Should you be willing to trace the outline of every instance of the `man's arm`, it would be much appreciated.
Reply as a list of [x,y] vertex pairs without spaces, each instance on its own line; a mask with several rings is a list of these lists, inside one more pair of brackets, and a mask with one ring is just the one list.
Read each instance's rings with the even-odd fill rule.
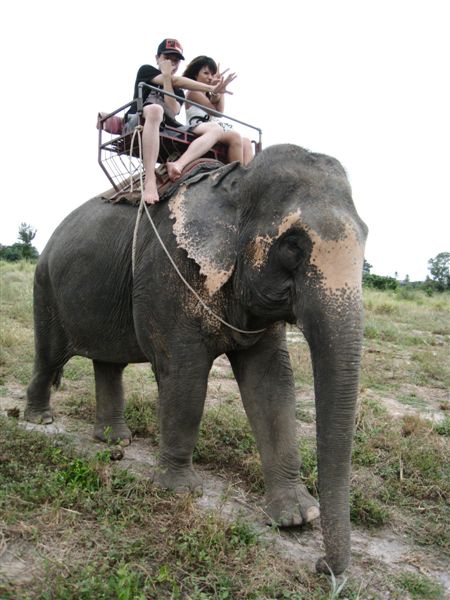
[[[173,77],[171,74],[172,69],[172,65],[171,61],[167,60],[162,60],[159,65],[161,71],[161,75],[159,75],[152,80],[152,83],[156,83],[163,86],[163,90],[174,94],[174,86]],[[164,97],[164,102],[169,109],[176,115],[178,115],[181,109],[181,105],[176,99],[166,95]],[[161,81],[157,81],[160,79],[161,77]]]
[[[226,79],[222,77],[219,82],[214,85],[210,85],[196,81],[186,77],[173,75],[171,77],[171,82],[173,87],[194,91],[208,92],[221,94],[224,93],[233,94],[225,88],[236,78],[235,74],[230,74]],[[159,85],[163,85],[163,76],[158,74],[152,81]]]

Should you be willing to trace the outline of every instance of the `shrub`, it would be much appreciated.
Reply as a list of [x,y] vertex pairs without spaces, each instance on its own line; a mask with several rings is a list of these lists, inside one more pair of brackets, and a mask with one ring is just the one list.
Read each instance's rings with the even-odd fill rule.
[[397,289],[398,285],[398,281],[394,278],[387,276],[383,276],[372,274],[368,274],[363,277],[363,283],[365,286],[372,287],[376,289],[385,290],[393,290]]

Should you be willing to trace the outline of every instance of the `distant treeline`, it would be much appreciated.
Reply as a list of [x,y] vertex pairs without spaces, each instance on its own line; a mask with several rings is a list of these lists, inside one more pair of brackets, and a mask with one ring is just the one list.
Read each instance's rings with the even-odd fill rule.
[[[395,290],[399,287],[404,286],[417,289],[422,289],[431,294],[435,291],[441,291],[450,290],[450,252],[441,252],[435,257],[428,260],[428,267],[431,276],[427,276],[426,281],[417,281],[411,282],[407,274],[403,282],[396,277],[379,275],[371,273],[372,265],[368,261],[364,259],[362,280],[364,286],[382,290]],[[22,223],[19,228],[17,242],[9,246],[0,245],[0,260],[15,262],[23,259],[32,261],[36,261],[40,255],[37,250],[31,243],[37,233],[30,224]]]
[[384,276],[371,273],[372,266],[365,259],[363,269],[363,285],[369,287],[382,290],[395,290],[400,287],[406,287],[424,290],[431,295],[435,291],[441,292],[446,290],[450,290],[450,252],[443,252],[428,260],[428,267],[431,277],[427,276],[425,281],[410,281],[408,274],[403,281],[396,278],[397,277]]
[[19,228],[18,237],[18,241],[11,245],[7,246],[0,244],[0,259],[3,260],[13,262],[18,261],[23,259],[33,261],[39,257],[39,252],[31,243],[37,233],[31,226],[25,223],[22,223]]

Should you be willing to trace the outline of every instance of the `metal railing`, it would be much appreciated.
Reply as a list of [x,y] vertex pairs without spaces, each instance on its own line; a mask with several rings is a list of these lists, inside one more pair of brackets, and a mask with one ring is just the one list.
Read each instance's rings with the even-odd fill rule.
[[188,102],[189,104],[197,107],[214,116],[222,118],[223,117],[237,123],[254,130],[258,132],[258,141],[256,142],[256,154],[262,149],[262,131],[260,128],[240,120],[221,112],[209,108],[205,111],[205,106],[192,100],[187,101],[186,99],[175,94],[154,86],[141,82],[138,86],[137,111],[141,115],[143,111],[143,87],[148,88],[160,94],[166,95],[184,103]]
[[[118,151],[122,144],[126,148],[126,140],[129,139],[131,131],[125,134],[122,132],[104,142],[103,137],[104,132],[103,127],[103,123],[111,117],[115,116],[131,107],[136,103],[136,111],[141,120],[143,112],[143,87],[147,88],[161,95],[166,95],[182,102],[187,102],[186,99],[175,94],[154,86],[141,82],[138,86],[138,97],[109,113],[101,115],[98,120],[98,134],[99,138],[98,145],[98,162],[101,168],[115,189],[119,190],[129,177],[130,173],[130,169],[134,171],[136,167],[130,164],[127,168],[123,165],[124,159],[122,156],[123,151]],[[255,154],[258,154],[262,149],[262,131],[260,128],[213,109],[207,109],[207,113],[220,118],[224,118],[244,126],[257,132],[258,134],[258,140],[251,140],[255,148]],[[193,135],[188,132],[187,128],[179,124],[179,128],[173,126],[167,127],[167,130],[185,132],[183,135]],[[190,104],[205,110],[205,108],[202,104],[189,100]],[[121,165],[116,165],[113,159],[116,155],[120,157]],[[130,163],[132,160],[131,155],[129,157]],[[127,172],[123,175],[122,170]],[[108,162],[108,168],[105,166]],[[129,154],[127,147],[127,155]]]

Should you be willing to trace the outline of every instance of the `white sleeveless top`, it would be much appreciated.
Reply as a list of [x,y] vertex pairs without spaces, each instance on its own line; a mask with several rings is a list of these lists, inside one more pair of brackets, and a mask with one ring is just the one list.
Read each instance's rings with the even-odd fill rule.
[[198,107],[193,105],[189,105],[186,109],[186,121],[188,126],[194,128],[203,122],[211,121],[216,122],[221,126],[224,131],[230,131],[233,127],[231,123],[223,120],[223,118],[217,117],[210,115],[204,110]]

